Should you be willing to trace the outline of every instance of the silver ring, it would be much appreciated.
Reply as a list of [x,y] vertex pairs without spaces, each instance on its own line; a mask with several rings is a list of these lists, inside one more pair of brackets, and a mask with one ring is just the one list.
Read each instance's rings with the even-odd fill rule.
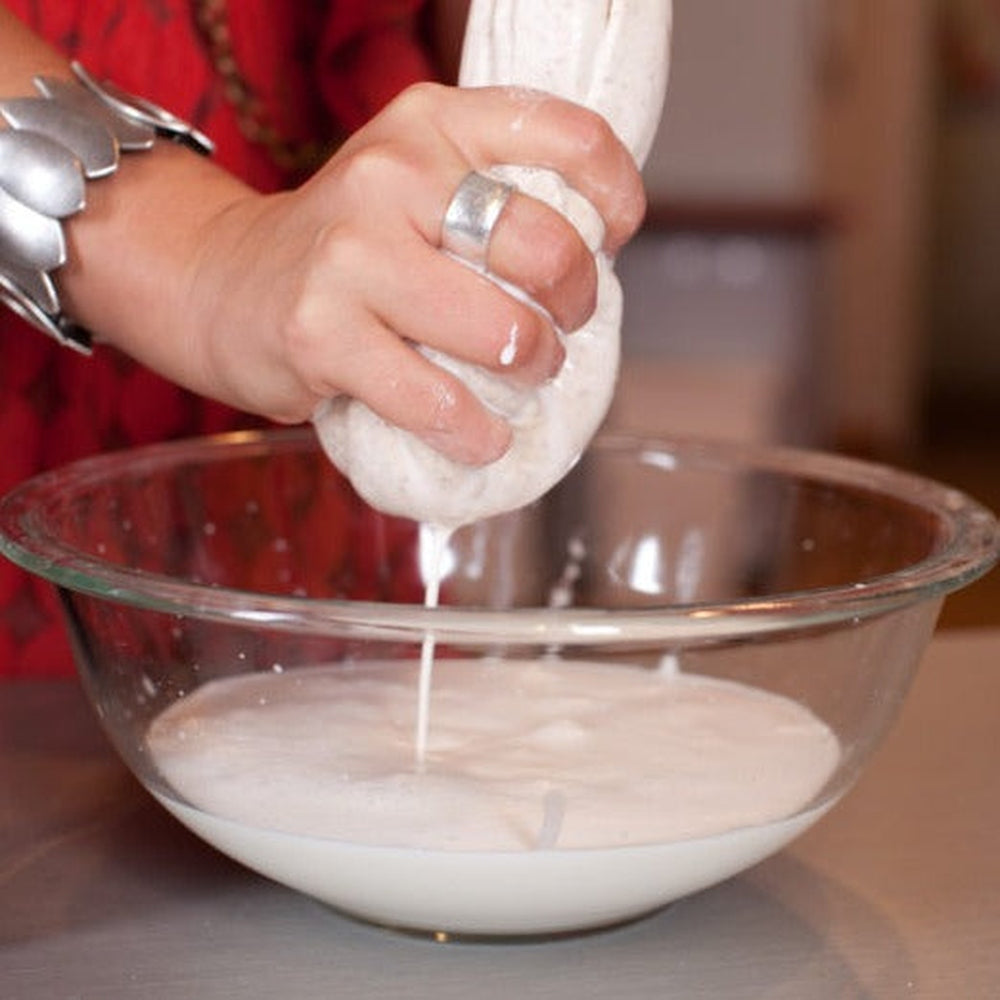
[[470,264],[485,269],[490,241],[493,230],[513,190],[511,185],[495,180],[473,170],[466,175],[455,192],[445,214],[442,226],[441,244],[442,248]]

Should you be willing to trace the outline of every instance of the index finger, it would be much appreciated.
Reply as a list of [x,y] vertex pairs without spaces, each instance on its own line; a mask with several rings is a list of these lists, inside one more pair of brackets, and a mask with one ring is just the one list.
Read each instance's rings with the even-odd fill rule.
[[[640,172],[633,158],[603,117],[577,104],[535,90],[508,87],[444,88],[437,85],[420,85],[405,93],[397,108],[401,113],[420,115],[433,122],[473,169],[484,170],[501,163],[538,167],[556,171],[566,183],[594,205],[606,224],[604,248],[613,255],[636,232],[645,211],[645,195]],[[448,203],[443,200],[440,205],[428,206],[435,214],[431,225],[439,224]],[[451,197],[451,190],[441,193],[442,198]]]

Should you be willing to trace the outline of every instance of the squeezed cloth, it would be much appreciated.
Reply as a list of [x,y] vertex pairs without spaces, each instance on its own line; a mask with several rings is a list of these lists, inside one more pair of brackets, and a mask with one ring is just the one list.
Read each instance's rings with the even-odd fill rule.
[[[612,399],[619,364],[622,294],[610,259],[601,251],[602,223],[594,209],[552,172],[518,165],[497,165],[491,173],[554,206],[575,225],[594,254],[599,274],[596,312],[582,329],[562,338],[567,357],[557,377],[538,388],[518,388],[483,369],[434,353],[432,359],[457,374],[484,403],[505,417],[513,429],[513,445],[496,463],[474,468],[451,461],[409,433],[382,420],[362,402],[342,396],[323,402],[313,417],[321,440],[331,459],[344,471],[360,494],[379,509],[449,529],[520,507],[542,495],[570,470],[602,422]],[[615,0],[599,4],[570,0],[473,0],[466,31],[460,80],[461,86],[514,85],[552,93],[592,108],[605,117],[641,166],[648,153],[660,118],[666,85],[671,12],[670,0]]]

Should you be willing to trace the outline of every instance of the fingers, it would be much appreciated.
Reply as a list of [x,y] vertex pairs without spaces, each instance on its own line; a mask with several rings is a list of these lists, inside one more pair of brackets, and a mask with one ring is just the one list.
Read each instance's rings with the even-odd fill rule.
[[371,298],[372,308],[388,328],[404,332],[407,339],[427,345],[453,357],[511,377],[521,382],[539,384],[555,376],[561,367],[566,353],[549,320],[539,310],[502,290],[481,274],[415,241],[399,257],[400,265]]
[[497,164],[518,164],[555,170],[572,187],[594,205],[606,223],[605,248],[612,255],[636,232],[646,208],[640,170],[604,118],[578,105],[539,92],[513,88],[456,89],[425,84],[410,88],[391,106],[381,127],[394,128],[407,119],[430,121],[460,155],[461,164],[451,176],[442,175],[448,186],[422,206],[419,223],[425,237],[434,241],[451,195],[468,169],[484,170]]
[[[430,446],[457,462],[469,465],[483,465],[500,458],[510,445],[511,431],[506,423],[483,406],[461,381],[421,356],[415,349],[369,316],[360,315],[349,325],[356,347],[344,350],[335,370],[336,388],[354,398],[364,400],[366,405],[386,421],[414,434]],[[328,386],[322,386],[317,394],[320,399],[332,394]]]
[[570,332],[582,326],[592,314],[596,304],[597,272],[593,256],[575,229],[557,212],[538,200],[514,193],[508,201],[495,227],[488,247],[487,266],[490,273],[525,292],[529,298],[543,307],[562,330]]
[[[266,294],[287,372],[313,400],[340,392],[362,400],[385,420],[410,431],[456,461],[476,465],[496,460],[509,446],[511,429],[498,415],[489,411],[460,380],[413,349],[415,343],[531,384],[541,383],[557,373],[566,355],[555,327],[572,332],[592,315],[597,299],[597,266],[582,237],[559,212],[519,191],[509,197],[492,232],[485,262],[490,275],[523,292],[532,304],[441,252],[442,223],[453,194],[467,175],[502,163],[540,167],[557,172],[597,210],[604,222],[604,247],[612,253],[638,228],[645,205],[639,173],[627,151],[600,117],[575,105],[536,93],[489,88],[470,92],[424,84],[411,89],[344,145],[328,165],[277,209],[281,225],[261,230],[260,274],[281,259],[290,277],[281,296],[271,283]],[[298,413],[299,402],[290,397],[279,412]],[[256,273],[233,262],[237,275]]]
[[[630,155],[600,116],[576,105],[536,92],[498,88],[465,91],[423,84],[407,91],[349,147],[346,168],[357,180],[356,187],[369,193],[363,199],[370,214],[372,191],[393,192],[426,243],[438,247],[442,241],[442,223],[453,196],[470,170],[486,170],[499,163],[542,167],[556,172],[595,206],[605,223],[605,248],[612,254],[636,231],[646,207],[641,178]],[[516,192],[507,202],[494,228],[489,247],[488,271],[528,294],[565,332],[577,329],[589,318],[596,304],[596,266],[579,233],[559,212],[538,200]],[[414,122],[422,124],[418,134],[413,134]]]
[[[330,227],[314,241],[292,329],[296,331],[292,349],[304,373],[321,374],[338,391],[351,391],[339,372],[340,358],[367,353],[371,346],[361,335],[374,322],[380,329],[392,331],[399,340],[425,345],[453,357],[511,377],[523,383],[538,384],[555,376],[566,354],[549,319],[535,307],[504,290],[481,273],[429,247],[416,233],[395,233],[377,225],[364,232],[347,226]],[[402,366],[388,375],[394,380],[408,372],[407,361],[418,356],[410,349],[397,357]]]

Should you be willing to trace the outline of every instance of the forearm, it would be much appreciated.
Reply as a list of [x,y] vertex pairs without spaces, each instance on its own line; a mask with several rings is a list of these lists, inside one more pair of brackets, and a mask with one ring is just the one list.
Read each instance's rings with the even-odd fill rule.
[[6,97],[23,95],[32,91],[32,77],[39,73],[66,76],[68,72],[66,60],[40,39],[4,6],[0,4],[0,95]]
[[[68,261],[53,274],[64,312],[103,341],[112,343],[162,373],[196,391],[214,393],[195,342],[182,344],[191,324],[184,323],[185,289],[199,234],[210,219],[235,200],[252,194],[242,183],[211,162],[165,140],[159,140],[150,152],[123,155],[118,169],[111,177],[86,182],[86,208],[65,221]],[[68,61],[0,6],[0,97],[38,96],[32,80],[37,75],[71,79]]]
[[165,376],[199,393],[220,397],[219,387],[203,355],[204,342],[188,308],[203,231],[233,202],[252,195],[245,185],[206,159],[168,141],[160,140],[149,153],[125,156],[117,173],[111,179],[89,183],[87,209],[67,222],[68,261],[56,278],[67,314],[93,332],[98,341],[112,344]]

